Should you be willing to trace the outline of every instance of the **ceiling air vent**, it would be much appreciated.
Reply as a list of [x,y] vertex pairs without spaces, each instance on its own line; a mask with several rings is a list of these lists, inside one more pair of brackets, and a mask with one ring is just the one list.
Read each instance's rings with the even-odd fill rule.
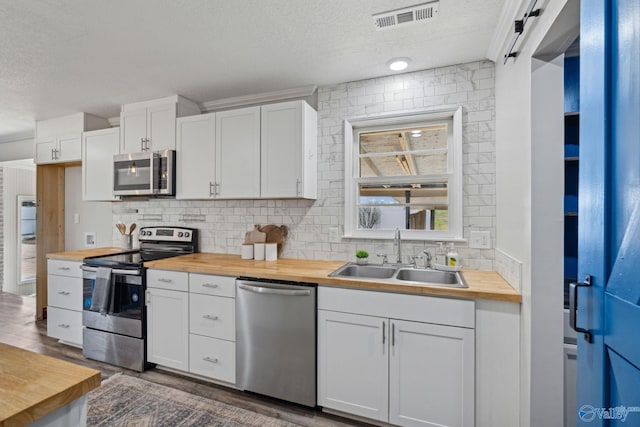
[[381,30],[393,28],[402,25],[413,23],[425,22],[433,19],[437,16],[439,9],[439,0],[404,8],[381,13],[373,15],[374,22],[377,29]]

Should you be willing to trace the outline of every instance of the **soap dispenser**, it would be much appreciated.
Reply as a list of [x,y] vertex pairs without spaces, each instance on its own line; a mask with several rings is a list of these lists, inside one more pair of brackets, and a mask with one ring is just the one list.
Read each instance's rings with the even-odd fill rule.
[[449,246],[449,250],[447,254],[446,255],[447,266],[452,267],[456,267],[460,266],[460,262],[459,255],[455,248],[454,243],[450,243]]

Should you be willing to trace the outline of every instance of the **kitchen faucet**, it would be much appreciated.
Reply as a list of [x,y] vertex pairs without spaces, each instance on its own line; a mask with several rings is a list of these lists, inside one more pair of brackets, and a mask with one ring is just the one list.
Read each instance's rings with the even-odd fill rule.
[[402,264],[402,260],[401,241],[401,234],[399,228],[396,228],[395,233],[394,242],[394,246],[398,247],[397,248],[397,258],[396,263],[398,264]]

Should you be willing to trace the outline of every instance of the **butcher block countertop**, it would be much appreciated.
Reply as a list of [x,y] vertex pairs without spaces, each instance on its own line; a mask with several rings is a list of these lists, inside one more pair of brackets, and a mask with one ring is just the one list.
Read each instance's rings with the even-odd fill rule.
[[144,263],[145,267],[157,269],[229,276],[271,279],[312,283],[369,290],[476,299],[483,299],[513,302],[521,302],[521,294],[512,287],[497,273],[493,271],[463,270],[462,273],[469,287],[464,289],[441,286],[434,286],[406,283],[397,284],[393,283],[377,282],[373,279],[358,279],[327,276],[346,263],[342,261],[331,261],[292,259],[281,258],[273,262],[241,259],[239,255],[204,253],[197,253]]
[[84,258],[98,256],[120,254],[118,253],[129,252],[132,250],[125,250],[120,248],[114,247],[103,247],[101,248],[95,248],[71,251],[58,252],[54,253],[49,253],[45,256],[49,259],[63,260],[70,261],[77,261],[81,262]]
[[0,426],[17,426],[26,425],[72,402],[100,385],[101,381],[101,375],[99,371],[21,349],[0,342]]

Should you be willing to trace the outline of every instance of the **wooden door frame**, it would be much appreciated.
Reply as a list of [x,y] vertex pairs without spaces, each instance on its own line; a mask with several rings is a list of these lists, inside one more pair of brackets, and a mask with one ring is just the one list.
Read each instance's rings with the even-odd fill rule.
[[65,247],[65,168],[81,166],[80,162],[69,163],[36,165],[36,192],[37,214],[36,224],[37,230],[36,269],[36,307],[35,316],[36,320],[44,320],[46,316],[46,307],[48,303],[47,292],[47,253],[64,251]]

